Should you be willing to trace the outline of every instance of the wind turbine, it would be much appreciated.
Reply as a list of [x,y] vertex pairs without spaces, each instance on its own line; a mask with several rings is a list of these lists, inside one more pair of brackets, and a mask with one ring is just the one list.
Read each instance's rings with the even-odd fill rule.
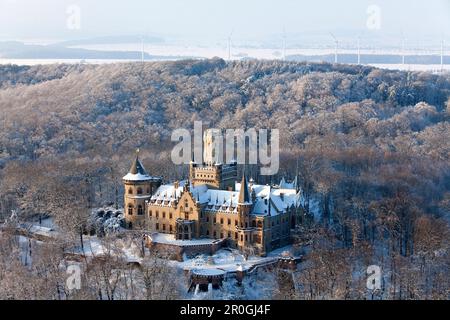
[[283,61],[287,60],[286,59],[286,31],[284,26],[283,28],[283,54],[282,52]]
[[361,50],[360,41],[360,37],[358,37],[357,42],[357,49],[358,61],[358,65],[362,64],[361,63]]
[[228,61],[231,61],[231,51],[232,41],[232,37],[234,30],[232,30],[228,38]]
[[405,55],[406,45],[407,39],[405,38],[403,38],[402,43],[402,65],[405,65]]
[[331,37],[334,39],[335,45],[335,63],[338,63],[338,51],[339,43],[338,39],[334,36],[334,34],[330,32]]
[[144,53],[145,51],[144,36],[141,36],[141,62],[144,63],[145,57],[145,53]]

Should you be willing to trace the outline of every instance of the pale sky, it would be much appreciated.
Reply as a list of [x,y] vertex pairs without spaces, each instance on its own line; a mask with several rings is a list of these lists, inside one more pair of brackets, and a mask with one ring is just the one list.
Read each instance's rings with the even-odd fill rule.
[[[447,39],[450,43],[450,0],[278,0],[128,0],[124,1],[110,0],[0,0],[0,40],[25,39],[73,39],[112,35],[145,34],[176,35],[184,38],[226,38],[230,32],[243,38],[255,38],[282,33],[283,28],[290,34],[297,34],[317,32],[351,33],[370,32],[377,36],[392,35],[403,35],[409,39],[420,38]],[[369,30],[366,25],[369,17],[367,11],[370,5],[376,5],[380,10],[380,29]],[[77,5],[80,9],[80,29],[68,29],[67,24],[69,16],[66,12],[70,5]]]

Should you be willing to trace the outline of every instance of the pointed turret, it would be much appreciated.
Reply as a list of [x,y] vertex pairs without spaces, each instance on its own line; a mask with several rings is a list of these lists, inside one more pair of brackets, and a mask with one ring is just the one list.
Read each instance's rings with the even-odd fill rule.
[[133,181],[144,181],[151,180],[152,178],[147,172],[141,162],[139,158],[139,149],[137,149],[135,158],[132,164],[128,174],[124,177],[123,178],[124,180]]
[[134,160],[130,169],[129,173],[136,174],[148,175],[139,158],[139,149],[136,150],[136,155],[135,160]]
[[[157,177],[153,177],[148,174],[141,162],[139,158],[139,148],[136,152],[133,162],[127,175],[123,177],[124,186],[125,192],[124,196],[125,218],[127,228],[131,229],[136,228],[142,228],[145,223],[145,218],[147,210],[147,201],[149,201],[154,193],[159,187],[161,184],[161,179]],[[167,199],[170,195],[166,195]]]
[[244,171],[241,183],[239,195],[238,204],[250,204],[252,203],[251,200],[248,185],[246,176]]

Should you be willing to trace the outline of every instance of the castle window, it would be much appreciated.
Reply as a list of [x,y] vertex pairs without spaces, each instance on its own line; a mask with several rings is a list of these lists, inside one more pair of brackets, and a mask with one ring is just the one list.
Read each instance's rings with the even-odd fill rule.
[[167,218],[166,217],[166,213],[164,211],[162,214],[163,219]]
[[215,230],[214,232],[214,238],[218,237],[217,236],[217,232]]
[[248,235],[245,235],[245,241],[248,241]]
[[187,213],[185,213],[185,220],[189,220],[189,214]]
[[169,227],[170,232],[174,231],[173,230],[173,228],[171,224]]
[[147,193],[150,194],[150,188],[147,188]]
[[165,231],[166,231],[166,226],[164,223],[162,226],[162,230]]
[[215,225],[217,222],[217,221],[216,217],[214,217],[213,222]]
[[238,222],[239,221],[235,220],[235,226],[239,225],[238,224]]
[[252,221],[252,227],[256,227],[256,221]]
[[238,238],[238,234],[239,233],[235,232],[235,240],[239,239]]
[[159,223],[156,223],[155,228],[156,226],[156,230],[159,230]]
[[128,194],[133,194],[133,191],[131,187],[128,191]]
[[169,219],[172,219],[173,217],[172,213],[169,213]]
[[241,235],[241,238],[240,236],[241,239],[241,243],[243,240],[243,235]]
[[220,220],[220,224],[223,225],[224,224],[224,220],[222,217]]
[[206,222],[209,222],[209,216],[206,217]]
[[156,218],[159,218],[159,213],[160,212],[156,211]]
[[228,232],[228,238],[231,238],[231,232]]
[[208,231],[207,229],[206,234],[208,237],[210,233],[209,234],[209,230]]
[[143,193],[142,188],[138,188],[137,190],[137,194],[140,195]]
[[144,213],[143,207],[140,205],[138,207],[138,215],[143,215]]
[[228,219],[227,224],[230,225],[231,225],[231,219]]
[[224,234],[222,232],[220,235],[221,240],[222,239],[224,238]]
[[131,205],[129,205],[128,210],[128,215],[133,215],[133,206]]
[[150,209],[149,213],[149,217],[152,217],[152,211]]

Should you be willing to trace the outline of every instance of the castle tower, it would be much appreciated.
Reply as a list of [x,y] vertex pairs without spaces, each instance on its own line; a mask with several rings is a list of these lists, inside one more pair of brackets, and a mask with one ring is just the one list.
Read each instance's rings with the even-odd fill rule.
[[146,201],[150,199],[152,195],[161,184],[161,178],[153,177],[148,174],[141,162],[139,158],[139,150],[137,150],[135,158],[127,175],[123,177],[124,187],[125,187],[124,206],[124,215],[127,228],[133,229],[134,228],[140,229],[141,228],[145,228],[146,216]]
[[251,213],[253,205],[252,199],[251,199],[247,181],[245,173],[244,173],[242,178],[239,195],[238,204],[238,224],[237,228],[238,234],[238,249],[243,250],[253,244],[251,223],[250,218]]
[[235,181],[237,180],[237,164],[235,161],[229,164],[222,163],[223,159],[223,150],[222,131],[217,129],[211,129],[205,131],[203,138],[203,163],[196,163],[193,158],[190,164],[190,180],[194,186],[202,185],[206,185],[210,188],[225,190],[234,190]]

